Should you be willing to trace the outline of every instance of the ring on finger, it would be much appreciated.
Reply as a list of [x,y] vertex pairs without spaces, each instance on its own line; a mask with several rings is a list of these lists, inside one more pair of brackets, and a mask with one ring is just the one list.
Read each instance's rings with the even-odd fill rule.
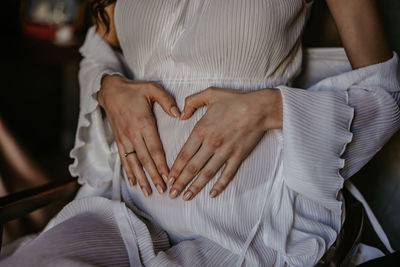
[[136,152],[134,149],[133,151],[127,152],[123,154],[124,156],[125,157],[126,157],[131,154],[135,154]]

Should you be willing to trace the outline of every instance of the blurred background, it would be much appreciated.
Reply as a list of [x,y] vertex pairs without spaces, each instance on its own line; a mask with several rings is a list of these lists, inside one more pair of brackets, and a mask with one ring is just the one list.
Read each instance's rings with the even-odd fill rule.
[[[1,0],[3,13],[0,17],[2,27],[0,72],[1,77],[0,106],[0,197],[48,183],[50,181],[61,181],[70,178],[67,167],[71,162],[68,155],[73,145],[79,109],[79,87],[77,77],[80,59],[79,48],[91,23],[89,11],[89,1],[85,0]],[[49,218],[53,216],[62,205],[60,203],[34,213],[22,220],[6,224],[3,239],[3,244],[21,235],[40,230]]]
[[68,151],[72,148],[79,107],[79,90],[77,75],[80,58],[78,50],[83,40],[86,30],[90,23],[90,17],[88,13],[88,1],[70,0],[2,0],[2,7],[3,13],[0,17],[2,28],[1,72],[0,116],[8,128],[26,151],[53,177],[65,176],[66,168],[69,162],[68,157]]
[[[0,179],[0,197],[18,191],[59,179],[67,179],[69,175],[67,167],[71,162],[68,155],[73,145],[79,109],[79,87],[77,79],[80,57],[78,50],[82,43],[87,29],[91,24],[89,9],[89,0],[1,0],[3,13],[0,17],[2,28],[0,79]],[[381,153],[373,164],[368,165],[359,175],[371,177],[357,179],[365,194],[372,200],[371,205],[391,236],[396,246],[400,248],[400,230],[391,225],[400,223],[400,216],[397,210],[399,206],[390,203],[400,203],[400,158],[398,153],[400,140],[397,135],[388,146],[390,151]],[[309,47],[324,47],[341,46],[335,27],[323,0],[316,0],[313,9],[313,14],[304,36],[304,46]],[[377,0],[392,48],[400,54],[400,0]],[[4,238],[12,239],[19,235],[41,229],[46,220],[39,221],[34,228],[20,227]],[[387,163],[388,156],[391,163]],[[384,180],[388,182],[378,182]]]

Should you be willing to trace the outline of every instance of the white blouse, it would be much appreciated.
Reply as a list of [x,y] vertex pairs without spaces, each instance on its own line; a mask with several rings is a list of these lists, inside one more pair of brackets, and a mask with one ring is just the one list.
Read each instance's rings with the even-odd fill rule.
[[[219,266],[231,263],[250,266],[312,266],[319,260],[335,240],[341,226],[343,210],[340,194],[344,181],[360,169],[384,144],[400,126],[400,114],[397,101],[400,89],[398,58],[396,54],[389,61],[352,71],[342,49],[317,51],[310,54],[304,76],[309,84],[305,90],[293,87],[292,81],[300,72],[302,60],[300,37],[311,5],[301,0],[274,1],[270,0],[172,1],[118,0],[115,9],[116,28],[123,54],[115,53],[91,27],[81,51],[83,57],[79,77],[81,88],[81,108],[75,146],[71,153],[74,162],[70,167],[71,175],[79,177],[79,182],[84,185],[79,198],[66,207],[48,228],[99,205],[99,195],[115,199],[111,201],[101,198],[102,209],[111,209],[128,252],[131,266],[141,264],[150,266],[183,264]],[[234,179],[222,194],[215,199],[210,199],[207,193],[220,173],[190,202],[184,202],[181,198],[172,200],[165,194],[154,193],[146,199],[137,187],[128,187],[126,182],[110,127],[95,98],[103,75],[115,73],[137,80],[157,81],[174,96],[179,107],[183,107],[185,97],[211,86],[248,90],[278,87],[283,95],[283,129],[268,131],[257,146],[242,164]],[[168,117],[156,103],[154,112],[169,167],[196,123],[205,112],[205,108],[198,110],[190,120],[182,121]],[[153,235],[165,231],[172,243],[165,252],[157,251],[157,242],[167,242],[164,235]]]

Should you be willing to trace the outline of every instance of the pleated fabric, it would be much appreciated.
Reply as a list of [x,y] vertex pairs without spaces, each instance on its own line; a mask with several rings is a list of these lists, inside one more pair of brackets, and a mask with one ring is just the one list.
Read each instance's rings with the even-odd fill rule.
[[[300,37],[311,5],[302,0],[194,1],[117,0],[114,16],[122,53],[116,53],[91,27],[81,50],[83,57],[79,77],[81,88],[81,110],[74,149],[70,152],[74,162],[70,167],[71,174],[78,177],[83,187],[78,197],[61,212],[38,238],[22,248],[4,262],[26,264],[34,260],[44,266],[52,259],[61,265],[78,264],[157,266],[313,266],[334,242],[344,220],[341,193],[344,181],[363,166],[383,145],[400,126],[400,115],[398,105],[400,87],[398,58],[396,54],[386,62],[357,70],[351,71],[343,49],[326,50],[308,55],[303,83],[305,90],[292,86],[292,82],[300,71],[302,60]],[[105,74],[119,74],[135,80],[158,81],[176,100],[181,109],[186,97],[212,86],[248,91],[264,88],[279,88],[282,94],[283,108],[283,129],[267,131],[256,147],[243,163],[231,183],[217,199],[210,199],[207,193],[220,174],[220,171],[190,203],[155,193],[146,199],[137,187],[129,187],[119,162],[118,154],[109,124],[97,103],[96,94],[100,89],[101,79]],[[199,109],[187,122],[174,119],[165,114],[159,105],[155,104],[154,113],[167,161],[170,167],[191,131],[207,109]],[[35,257],[33,251],[47,247],[49,252]],[[58,253],[66,247],[71,254]],[[64,238],[67,230],[74,233]],[[89,223],[99,223],[95,228]],[[104,242],[113,236],[112,242]]]

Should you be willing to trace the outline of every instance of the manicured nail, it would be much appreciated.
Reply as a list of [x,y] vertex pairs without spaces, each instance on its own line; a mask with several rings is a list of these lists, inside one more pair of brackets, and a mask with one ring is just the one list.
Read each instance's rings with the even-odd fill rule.
[[175,180],[174,176],[173,178],[172,176],[168,181],[168,185],[171,186],[174,184]]
[[149,194],[146,188],[142,187],[141,188],[143,193],[146,198],[150,195]]
[[175,198],[178,194],[178,193],[177,189],[172,189],[174,190],[170,191],[170,198]]
[[183,119],[184,115],[185,117],[185,113],[184,110],[181,114],[180,119]]
[[213,198],[217,195],[217,191],[215,190],[211,190],[210,195],[211,198]]
[[175,106],[173,106],[173,108],[172,106],[170,110],[171,112],[174,116],[175,117],[179,117],[180,115],[179,109]]
[[163,187],[162,189],[161,185],[157,184],[156,187],[157,191],[161,194],[164,192]]
[[168,180],[167,175],[163,174],[162,173],[162,177],[165,183],[167,183]]
[[190,199],[193,194],[191,191],[188,191],[184,194],[183,199],[185,201],[191,200]]

